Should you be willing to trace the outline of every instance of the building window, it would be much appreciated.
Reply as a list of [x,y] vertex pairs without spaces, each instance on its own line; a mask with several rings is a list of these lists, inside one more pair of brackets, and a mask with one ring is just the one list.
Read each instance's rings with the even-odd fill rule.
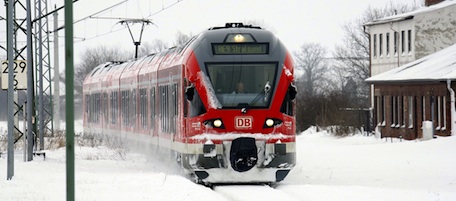
[[434,96],[430,96],[429,105],[430,115],[429,120],[433,122],[437,121],[436,120],[436,108],[437,106],[436,101],[436,97]]
[[382,45],[383,47],[383,42],[382,38],[383,40],[383,35],[381,34],[379,34],[379,56],[382,56],[383,52]]
[[391,106],[392,104],[391,111],[391,127],[394,128],[396,127],[397,123],[397,100],[396,98],[398,97],[392,96],[391,99]]
[[389,56],[390,50],[390,33],[386,33],[386,55]]
[[393,124],[390,126],[393,127],[398,128],[402,126],[403,126],[404,122],[403,116],[404,118],[403,109],[404,109],[403,104],[403,98],[400,96],[394,96],[392,100],[393,102]]
[[426,121],[426,114],[425,110],[426,112],[426,106],[425,108],[426,102],[426,98],[424,95],[422,98],[422,121]]
[[377,105],[376,103],[377,109],[377,116],[378,126],[385,126],[385,97],[383,96],[378,96],[376,97]]
[[405,31],[401,31],[401,52],[404,53],[405,51]]
[[443,119],[442,117],[443,124],[443,128],[442,126],[441,130],[446,130],[446,118],[447,120],[446,115],[446,96],[443,96],[442,105]]
[[373,57],[376,57],[377,55],[377,34],[374,34],[373,37]]
[[382,126],[385,126],[386,124],[386,119],[385,121],[386,113],[386,106],[385,108],[386,97],[384,96],[382,96],[382,119],[383,123],[382,121]]
[[408,46],[408,52],[410,53],[412,50],[412,43],[411,45],[412,39],[411,30],[408,30],[408,44],[407,42]]
[[446,97],[444,96],[438,96],[437,99],[437,125],[436,130],[446,130]]
[[397,115],[397,123],[396,128],[400,128],[398,127],[404,128],[405,126],[405,125],[404,102],[405,98],[401,96],[398,96],[397,99],[398,108]]
[[408,120],[409,128],[413,128],[414,119],[413,116],[414,109],[413,102],[414,104],[413,100],[414,98],[413,96],[409,96],[408,99]]
[[394,54],[397,55],[398,45],[398,32],[394,32]]
[[441,118],[442,114],[441,109],[442,107],[441,106],[442,102],[441,104],[441,98],[443,97],[439,96],[437,98],[437,125],[436,130],[440,130],[441,128]]

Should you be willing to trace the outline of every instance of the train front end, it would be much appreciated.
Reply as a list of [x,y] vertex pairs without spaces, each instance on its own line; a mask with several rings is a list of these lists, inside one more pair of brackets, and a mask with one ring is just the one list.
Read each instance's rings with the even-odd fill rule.
[[199,181],[206,183],[232,183],[255,182],[268,183],[282,181],[295,165],[296,159],[294,100],[297,91],[293,83],[293,64],[291,56],[282,43],[270,32],[257,27],[245,26],[241,24],[227,24],[226,26],[213,28],[199,35],[188,48],[191,52],[185,67],[185,95],[187,100],[184,107],[185,125],[185,148],[181,160],[184,168],[191,171]]

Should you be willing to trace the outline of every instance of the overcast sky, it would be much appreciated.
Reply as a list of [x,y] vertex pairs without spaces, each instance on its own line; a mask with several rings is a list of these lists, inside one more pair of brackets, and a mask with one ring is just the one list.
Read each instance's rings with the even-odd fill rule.
[[[331,50],[336,44],[340,44],[343,37],[341,26],[346,23],[360,17],[369,6],[376,8],[386,6],[392,0],[344,0],[340,1],[328,0],[206,0],[99,0],[78,0],[74,5],[74,20],[79,22],[74,25],[76,63],[83,49],[100,45],[115,45],[124,48],[131,48],[133,54],[134,46],[131,37],[125,26],[118,23],[120,18],[148,18],[156,25],[148,25],[143,34],[142,42],[152,41],[155,37],[172,44],[178,31],[187,34],[196,34],[210,27],[221,26],[226,22],[233,22],[256,21],[262,23],[264,27],[274,32],[285,44],[292,51],[296,51],[303,43],[312,42],[320,43]],[[55,4],[58,7],[64,4],[62,0],[47,0],[50,5],[48,11],[53,10]],[[0,32],[2,46],[6,38],[6,24],[2,21]],[[139,38],[139,23],[132,28],[135,39]],[[404,3],[411,4],[416,1],[420,2],[425,0],[396,0],[395,3]],[[59,26],[63,26],[64,18],[63,9],[59,14]],[[63,29],[60,33],[60,47],[64,49]],[[6,16],[5,9],[1,9],[0,16]],[[100,13],[99,12],[116,4],[119,5]],[[50,21],[50,30],[53,26]]]

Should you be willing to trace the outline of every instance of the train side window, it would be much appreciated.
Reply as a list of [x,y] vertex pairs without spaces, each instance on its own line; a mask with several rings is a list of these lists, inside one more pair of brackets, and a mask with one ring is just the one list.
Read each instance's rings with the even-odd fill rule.
[[178,90],[177,83],[173,84],[173,95],[174,111],[174,116],[176,117],[178,114],[178,98],[177,93],[178,95]]
[[103,93],[103,109],[104,119],[104,123],[107,124],[108,122],[108,113],[109,115],[108,110],[109,108],[108,107],[109,97],[107,92],[105,93]]
[[197,90],[195,90],[194,93],[193,99],[194,100],[190,101],[189,113],[190,117],[193,117],[206,113],[206,108],[205,108],[199,95]]
[[117,113],[118,101],[117,92],[111,92],[111,124],[116,124],[117,122]]
[[138,114],[137,109],[137,94],[135,89],[134,88],[131,92],[131,97],[132,101],[130,102],[131,104],[131,117],[130,126],[132,127],[136,127],[136,118]]
[[165,87],[165,99],[166,99],[164,111],[165,115],[165,130],[168,134],[170,131],[170,125],[171,111],[170,106],[172,96],[171,98],[170,93],[170,87],[171,86],[167,85]]
[[114,100],[113,102],[114,96],[113,98],[113,93],[112,91],[109,95],[109,109],[108,107],[109,111],[108,111],[110,118],[111,116],[110,120],[112,121],[108,122],[112,124],[113,114],[113,108]]
[[130,92],[128,90],[124,90],[123,92],[122,90],[122,115],[123,125],[127,125],[126,126],[130,124]]
[[140,89],[140,111],[139,115],[140,115],[141,124],[142,128],[147,128],[147,90],[145,88],[141,88],[143,89]]
[[128,121],[126,120],[128,120],[127,103],[128,100],[126,91],[123,91],[122,94],[122,112],[121,112],[123,120],[123,125],[126,125]]
[[121,91],[120,98],[121,103],[120,104],[120,111],[122,124],[126,123],[125,122],[125,114],[124,112],[125,108],[124,103],[125,105],[125,96],[124,91]]
[[150,92],[150,115],[151,123],[150,121],[151,128],[154,128],[155,124],[155,115],[156,111],[155,106],[155,87],[152,87],[151,91]]
[[177,92],[178,90],[177,83],[174,83],[172,86],[172,98],[171,113],[172,115],[170,125],[171,133],[175,133],[176,131],[176,127],[178,126],[173,126],[177,124],[178,107],[178,100],[177,96],[178,92]]
[[[183,113],[184,117],[187,117],[188,115],[188,102],[184,100],[188,100],[187,95],[187,87],[186,87],[184,88],[183,89],[184,93],[184,97],[185,97],[183,101],[182,100],[183,108]],[[184,86],[188,86],[188,82],[187,79],[184,78],[183,85]]]
[[166,110],[166,101],[167,103],[166,97],[167,97],[165,93],[165,86],[159,86],[159,111],[160,127],[162,132],[165,131],[166,131],[165,124],[166,124],[165,122],[166,118],[165,114]]
[[88,122],[90,122],[90,121],[89,110],[90,112],[89,107],[90,106],[89,103],[90,95],[86,94],[85,97],[85,114]]
[[296,95],[296,88],[293,84],[289,84],[291,85],[289,86],[286,94],[281,107],[281,112],[288,115],[292,116],[293,114],[293,100],[295,99]]
[[97,98],[97,112],[98,110],[97,117],[97,123],[98,123],[102,122],[100,120],[102,116],[101,117],[102,111],[100,110],[104,109],[102,107],[102,94],[100,93],[98,93]]
[[164,86],[160,86],[160,93],[161,97],[160,102],[160,113],[161,127],[161,131],[165,133],[169,133],[170,131],[169,126],[170,128],[170,104],[171,98],[169,95],[169,85],[162,85]]
[[99,111],[97,111],[97,94],[90,94],[92,95],[88,95],[87,101],[88,109],[88,121],[92,123],[97,123],[97,115]]

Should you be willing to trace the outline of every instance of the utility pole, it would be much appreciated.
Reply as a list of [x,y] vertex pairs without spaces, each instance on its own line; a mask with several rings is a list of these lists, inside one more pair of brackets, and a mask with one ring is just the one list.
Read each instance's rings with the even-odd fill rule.
[[[59,85],[60,85],[59,64],[59,43],[58,38],[59,36],[58,31],[55,31],[54,34],[54,97],[55,95],[54,102],[54,120],[55,128],[56,130],[60,130],[60,89]],[[54,30],[58,29],[58,13],[54,12],[53,16],[54,20]],[[57,9],[55,6],[55,10]]]
[[29,68],[27,72],[27,108],[27,128],[26,132],[27,144],[27,161],[31,161],[33,160],[34,130],[33,120],[34,114],[34,87],[33,66],[33,62],[32,39],[32,32],[31,9],[31,0],[27,0],[26,7],[27,5],[27,29],[26,33],[27,37],[27,65]]
[[14,93],[13,85],[14,75],[14,68],[13,66],[14,62],[14,56],[13,47],[14,49],[13,40],[13,19],[14,3],[13,5],[14,0],[8,0],[7,5],[7,48],[8,70],[8,104],[7,102],[8,110],[8,146],[7,151],[8,149],[7,156],[7,180],[11,180],[14,175],[14,115],[14,101],[13,97]]
[[65,73],[67,80],[65,88],[66,102],[66,181],[67,201],[75,201],[75,186],[74,143],[74,80],[73,82],[74,74],[74,58],[73,35],[73,2],[70,0],[65,0],[65,64]]

